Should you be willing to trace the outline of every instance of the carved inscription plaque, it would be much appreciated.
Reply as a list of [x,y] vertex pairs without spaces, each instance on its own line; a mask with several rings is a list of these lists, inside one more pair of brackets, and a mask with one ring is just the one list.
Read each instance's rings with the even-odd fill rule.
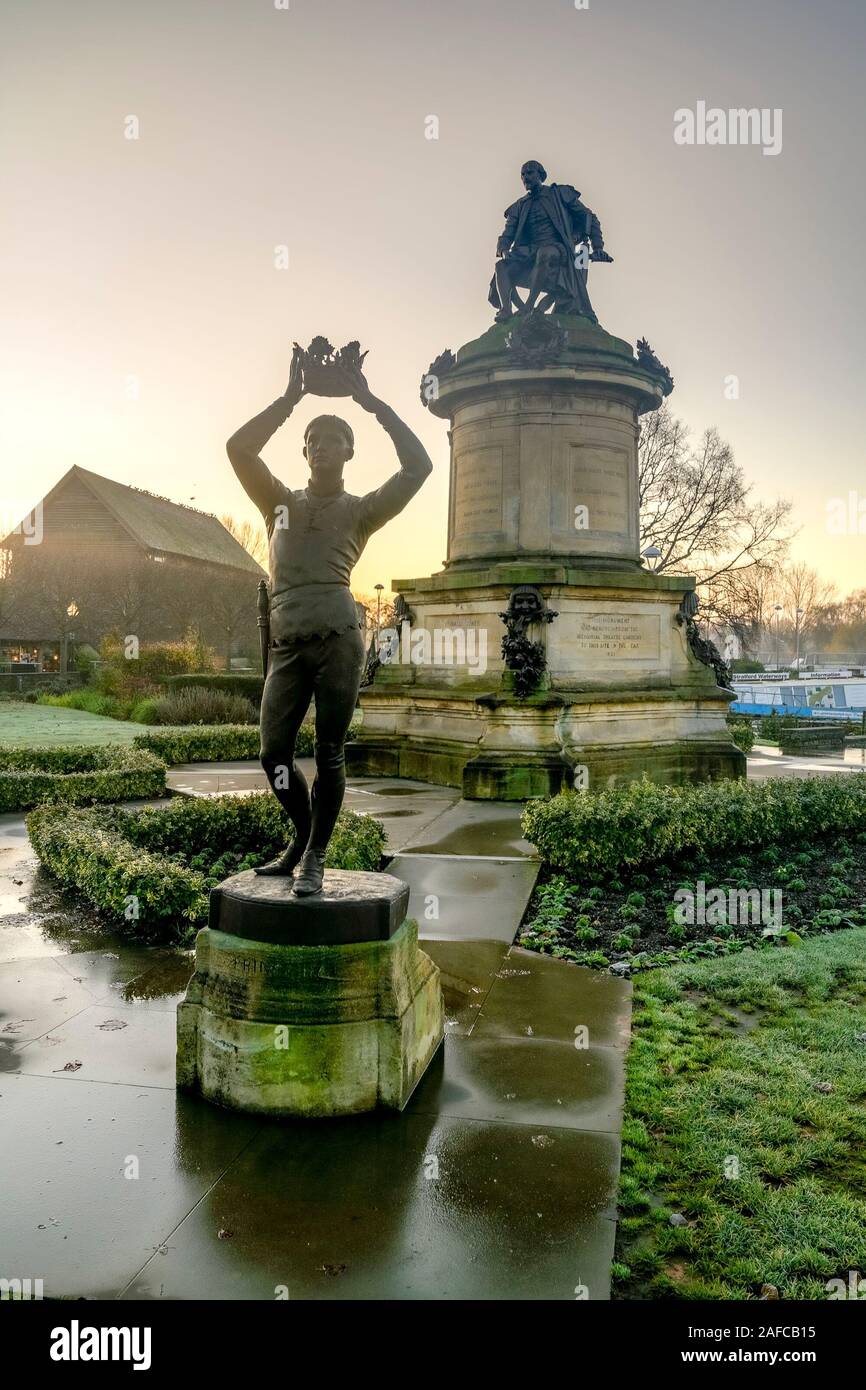
[[658,659],[660,654],[660,619],[656,614],[637,614],[588,613],[575,615],[576,630],[573,640],[574,650],[598,660]]
[[455,460],[454,533],[461,536],[501,531],[502,526],[502,447],[489,446],[462,452]]
[[570,513],[574,516],[576,506],[586,507],[588,514],[585,529],[592,532],[629,533],[629,460],[625,449],[595,445],[572,445],[570,451]]

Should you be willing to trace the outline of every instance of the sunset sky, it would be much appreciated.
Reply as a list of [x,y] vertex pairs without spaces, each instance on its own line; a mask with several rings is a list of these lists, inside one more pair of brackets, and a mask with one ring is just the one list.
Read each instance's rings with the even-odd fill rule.
[[[0,180],[2,184],[2,398],[3,520],[11,526],[73,463],[215,513],[255,517],[225,458],[225,438],[285,388],[293,339],[362,340],[370,383],[424,439],[436,472],[401,518],[373,538],[355,573],[355,590],[439,569],[446,550],[447,427],[420,406],[420,374],[440,351],[479,336],[493,320],[486,296],[504,207],[521,194],[520,163],[537,157],[556,181],[573,183],[600,216],[615,264],[591,269],[589,290],[604,328],[633,342],[645,335],[676,378],[672,407],[696,432],[717,424],[760,495],[793,497],[801,530],[794,551],[845,590],[866,584],[866,535],[829,535],[827,504],[853,490],[866,502],[863,408],[866,202],[862,155],[866,10],[861,0],[593,0],[581,11],[569,0],[291,0],[287,11],[268,0],[5,0],[0,38]],[[771,158],[755,146],[680,146],[673,141],[674,111],[697,105],[782,109],[783,150]],[[345,481],[353,493],[378,485],[396,466],[389,439],[349,401],[357,448]],[[294,487],[306,482],[301,429],[322,403],[306,399],[264,453],[270,467]],[[724,399],[725,377],[739,377],[740,399]],[[275,246],[288,246],[289,269],[274,267]],[[126,117],[139,119],[139,139],[124,138]],[[425,119],[438,117],[439,139],[425,139]]]

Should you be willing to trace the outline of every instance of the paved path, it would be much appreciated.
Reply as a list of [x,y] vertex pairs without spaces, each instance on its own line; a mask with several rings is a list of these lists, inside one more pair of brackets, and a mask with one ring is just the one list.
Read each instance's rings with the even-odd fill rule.
[[[0,1117],[6,1155],[0,1245],[10,1270],[38,1268],[48,1296],[198,1299],[273,1298],[280,1285],[295,1299],[572,1299],[581,1287],[595,1300],[609,1297],[629,994],[627,983],[523,951],[512,944],[539,867],[520,835],[518,806],[461,802],[453,789],[369,778],[350,784],[347,804],[382,818],[388,830],[391,871],[408,880],[425,947],[440,967],[447,1014],[446,1042],[403,1114],[316,1123],[267,1122],[223,1111],[173,1090],[175,1010],[192,968],[189,952],[142,947],[98,930],[34,866],[20,818],[0,816],[0,1073]],[[220,780],[254,773],[250,766],[209,771]],[[192,783],[194,769],[179,769],[171,777]],[[135,1158],[138,1177],[124,1177]]]
[[750,779],[762,779],[770,777],[805,777],[817,775],[829,775],[860,771],[866,771],[866,748],[848,748],[842,753],[831,755],[783,755],[777,746],[756,744],[748,758],[748,775]]

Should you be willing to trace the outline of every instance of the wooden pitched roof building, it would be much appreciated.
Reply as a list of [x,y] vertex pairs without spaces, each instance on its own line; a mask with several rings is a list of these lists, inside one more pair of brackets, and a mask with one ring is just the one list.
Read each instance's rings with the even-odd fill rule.
[[0,661],[6,671],[20,664],[38,669],[59,669],[72,615],[76,641],[96,645],[105,632],[135,633],[143,641],[179,639],[193,624],[227,658],[238,644],[255,652],[256,587],[265,572],[217,517],[73,466],[38,504],[28,519],[2,542],[8,571],[0,620]]

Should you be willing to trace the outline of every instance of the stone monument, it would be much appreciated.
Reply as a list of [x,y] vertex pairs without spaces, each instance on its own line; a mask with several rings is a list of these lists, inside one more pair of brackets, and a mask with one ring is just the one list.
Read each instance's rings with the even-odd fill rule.
[[209,926],[197,934],[196,968],[178,1012],[177,1084],[229,1108],[279,1115],[315,1118],[352,1114],[379,1108],[402,1110],[442,1040],[444,1021],[438,968],[417,946],[417,924],[405,918],[410,888],[389,874],[326,870],[323,893],[299,897],[286,892],[285,880],[245,872],[228,879],[211,894]]
[[[326,854],[345,792],[344,741],[357,701],[365,654],[349,577],[370,535],[403,509],[433,468],[419,440],[385,403],[374,397],[363,375],[359,343],[350,343],[337,354],[321,336],[305,350],[295,344],[287,392],[234,434],[226,447],[238,478],[263,515],[269,536],[270,584],[260,595],[258,619],[266,670],[261,713],[262,765],[293,829],[293,839],[275,862],[227,879],[211,893],[208,926],[197,934],[195,972],[177,1014],[177,1084],[227,1107],[276,1115],[326,1118],[381,1108],[402,1109],[444,1037],[444,1012],[437,967],[418,947],[416,924],[405,917],[410,889],[389,874],[326,870]],[[306,428],[304,454],[311,468],[308,487],[293,492],[275,478],[258,454],[304,394],[351,397],[379,420],[394,442],[401,469],[375,491],[358,498],[345,492],[342,475],[355,446],[350,426],[336,415],[318,416]],[[295,758],[296,736],[314,698],[316,776],[311,793]]]
[[651,573],[642,563],[639,547],[638,447],[639,417],[659,407],[674,386],[670,373],[642,338],[636,348],[600,328],[586,292],[588,262],[606,260],[598,220],[570,185],[545,186],[545,170],[533,160],[521,170],[527,194],[507,211],[490,298],[497,310],[495,325],[454,354],[448,349],[434,360],[420,382],[423,404],[450,425],[450,492],[445,567],[430,577],[393,580],[400,617],[361,696],[363,728],[346,752],[352,772],[407,777],[454,785],[468,798],[522,799],[576,787],[597,790],[639,778],[676,782],[744,775],[745,758],[732,742],[724,717],[732,694],[723,661],[696,629],[694,578]]

